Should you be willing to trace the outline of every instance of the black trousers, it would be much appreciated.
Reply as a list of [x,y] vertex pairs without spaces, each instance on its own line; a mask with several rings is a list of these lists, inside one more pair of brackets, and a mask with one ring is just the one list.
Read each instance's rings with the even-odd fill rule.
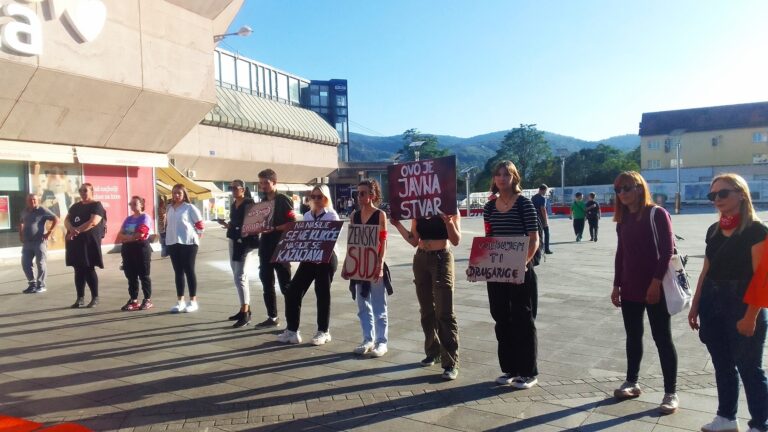
[[317,264],[305,262],[301,262],[287,289],[285,296],[285,314],[287,322],[287,329],[291,331],[298,331],[300,323],[300,317],[302,301],[313,281],[316,295],[317,309],[317,331],[327,332],[329,328],[331,301],[330,289],[333,278],[338,266],[338,259],[334,253],[330,262]]
[[550,251],[550,234],[549,227],[547,226],[543,226],[542,231],[543,229],[543,240],[544,250],[546,251]]
[[291,268],[290,264],[270,263],[271,257],[275,248],[261,247],[259,250],[259,259],[260,263],[259,276],[263,289],[263,297],[268,316],[272,318],[277,318],[278,314],[275,287],[275,274],[276,274],[281,293],[285,295],[291,279]]
[[676,393],[677,357],[676,350],[672,339],[670,318],[663,295],[658,303],[654,305],[623,300],[621,307],[625,330],[627,337],[626,342],[627,364],[627,381],[637,382],[639,378],[639,373],[643,352],[644,314],[647,309],[652,335],[658,351],[664,380],[665,393]]
[[196,297],[197,281],[195,271],[195,262],[198,249],[198,245],[194,244],[190,245],[178,244],[167,245],[167,250],[170,257],[175,276],[175,284],[178,297],[183,297],[185,289],[185,276],[189,289],[189,297]]
[[537,362],[537,332],[535,324],[535,320],[537,313],[537,277],[532,268],[526,272],[524,285],[515,285],[507,283],[489,282],[487,285],[491,314],[495,322],[495,330],[498,343],[498,357],[502,372],[511,374],[515,376],[532,377],[538,375]]
[[135,301],[138,297],[139,283],[140,282],[144,298],[150,299],[152,294],[152,289],[150,275],[150,266],[152,249],[148,241],[131,242],[124,243],[121,248],[121,254],[123,262],[123,269],[128,282],[128,289],[130,298]]
[[595,218],[587,218],[589,229],[590,238],[594,240],[595,241],[597,241],[598,233],[598,229],[599,219]]
[[585,219],[577,219],[573,218],[573,223],[574,233],[579,237],[583,235],[584,228],[585,224]]
[[84,297],[85,285],[88,285],[92,297],[98,297],[98,277],[94,267],[74,267],[74,272],[75,286],[78,298]]

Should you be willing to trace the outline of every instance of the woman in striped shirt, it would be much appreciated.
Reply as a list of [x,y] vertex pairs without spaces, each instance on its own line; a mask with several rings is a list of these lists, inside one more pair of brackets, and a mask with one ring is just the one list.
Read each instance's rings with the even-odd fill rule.
[[537,250],[539,241],[537,216],[532,201],[521,194],[521,176],[512,161],[503,161],[494,166],[491,191],[495,198],[490,200],[485,206],[483,213],[486,236],[490,237],[527,235],[530,239],[526,259],[526,271],[524,283],[519,285],[510,283],[488,282],[487,285],[491,314],[495,322],[499,361],[503,374],[495,382],[504,385],[511,385],[516,388],[525,389],[535,386],[537,382],[537,339],[535,321],[537,310],[537,279],[531,262]]

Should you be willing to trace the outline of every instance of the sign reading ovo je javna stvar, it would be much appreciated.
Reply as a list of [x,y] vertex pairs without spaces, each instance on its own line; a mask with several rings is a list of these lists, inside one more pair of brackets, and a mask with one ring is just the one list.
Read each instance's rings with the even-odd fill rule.
[[343,221],[303,221],[294,223],[292,228],[285,232],[278,243],[272,258],[271,262],[276,263],[303,262],[322,263],[330,262],[335,246],[343,225]]
[[273,229],[273,222],[274,200],[270,200],[252,204],[246,209],[246,213],[243,220],[243,224],[241,230],[241,236],[244,237],[251,235],[258,234]]
[[347,279],[366,281],[373,281],[377,279],[378,275],[376,269],[376,264],[378,260],[379,242],[379,225],[355,224],[350,224],[349,227],[346,256],[343,267],[343,273]]
[[456,191],[456,156],[444,157],[392,165],[388,166],[388,176],[391,217],[397,220],[404,220],[435,216],[442,214],[450,215],[457,214]]
[[473,282],[483,281],[490,282],[504,282],[516,284],[524,283],[529,238],[525,236],[512,236],[508,237],[474,237],[467,272],[468,281]]

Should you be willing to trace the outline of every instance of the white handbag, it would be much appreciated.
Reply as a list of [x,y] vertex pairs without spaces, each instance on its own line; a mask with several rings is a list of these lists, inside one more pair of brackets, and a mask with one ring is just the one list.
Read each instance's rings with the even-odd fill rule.
[[[690,306],[692,295],[688,276],[685,270],[683,260],[673,240],[673,252],[667,270],[664,275],[662,283],[668,311],[670,315],[676,314]],[[650,218],[657,255],[657,259],[660,258],[658,234],[655,222],[655,213],[658,207],[654,206],[651,210],[650,214]]]

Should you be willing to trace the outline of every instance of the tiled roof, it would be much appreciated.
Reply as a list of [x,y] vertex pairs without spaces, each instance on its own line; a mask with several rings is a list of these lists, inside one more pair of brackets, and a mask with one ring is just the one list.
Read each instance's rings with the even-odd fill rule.
[[647,113],[642,114],[639,136],[665,135],[676,129],[683,129],[688,132],[758,127],[768,126],[768,102],[753,103],[700,108]]
[[340,141],[337,131],[315,112],[302,108],[274,101],[231,89],[221,87],[217,87],[217,106],[207,114],[201,123],[207,125],[261,134],[272,135],[333,146],[337,146]]

